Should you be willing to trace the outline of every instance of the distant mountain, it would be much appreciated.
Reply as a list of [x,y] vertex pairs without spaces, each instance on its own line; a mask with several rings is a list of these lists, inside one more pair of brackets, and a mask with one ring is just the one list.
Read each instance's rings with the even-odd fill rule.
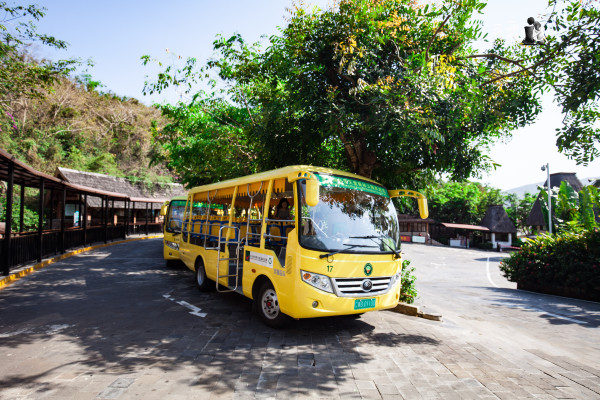
[[[503,191],[504,194],[515,194],[520,197],[523,197],[526,192],[534,194],[538,192],[538,186],[541,186],[545,184],[545,180],[537,183],[533,183],[521,186]],[[597,177],[579,178],[579,179],[584,186],[588,185],[592,182],[600,178],[600,177],[596,176]]]

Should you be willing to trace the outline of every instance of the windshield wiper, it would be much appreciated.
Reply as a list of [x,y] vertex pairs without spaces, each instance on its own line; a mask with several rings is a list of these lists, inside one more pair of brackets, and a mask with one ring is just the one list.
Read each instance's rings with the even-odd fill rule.
[[373,240],[378,238],[381,242],[383,244],[387,247],[394,253],[397,258],[401,258],[401,254],[387,243],[384,241],[384,237],[382,236],[371,235],[367,236],[356,236],[350,237],[348,238],[368,239],[375,241]]
[[352,244],[343,244],[343,245],[347,246],[351,246],[347,249],[341,249],[331,252],[327,254],[323,254],[318,257],[322,259],[336,254],[337,254],[343,251],[351,249],[357,247],[370,248],[377,247],[375,246],[368,245]]

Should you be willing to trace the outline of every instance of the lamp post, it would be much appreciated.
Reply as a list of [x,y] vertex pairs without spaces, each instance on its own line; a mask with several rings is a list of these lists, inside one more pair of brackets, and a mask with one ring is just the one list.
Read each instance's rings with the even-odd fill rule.
[[550,174],[549,163],[546,164],[541,167],[542,172],[543,171],[547,171],[547,183],[548,187],[547,191],[548,195],[548,225],[549,233],[552,234],[552,218],[551,197],[551,191]]

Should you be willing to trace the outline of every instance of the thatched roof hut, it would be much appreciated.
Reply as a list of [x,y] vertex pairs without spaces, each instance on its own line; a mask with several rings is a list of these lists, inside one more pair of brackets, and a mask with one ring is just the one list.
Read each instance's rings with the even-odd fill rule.
[[[151,183],[141,182],[133,183],[128,179],[113,176],[58,167],[56,173],[57,177],[70,183],[94,188],[111,192],[121,193],[126,195],[133,199],[138,198],[140,203],[136,203],[136,209],[141,209],[147,206],[142,202],[144,199],[158,201],[165,201],[175,196],[181,195],[185,195],[185,190],[181,184],[169,183]],[[88,207],[101,207],[101,198],[89,196],[88,201]],[[115,202],[115,208],[124,208],[123,202]]]
[[[583,188],[582,184],[576,176],[576,173],[572,173],[559,172],[550,175],[551,188],[560,188],[561,182],[565,181],[577,192]],[[533,226],[540,226],[547,230],[547,222],[543,215],[539,195],[538,196],[526,221],[526,225]],[[548,183],[546,180],[544,187],[548,188]]]
[[488,228],[490,232],[495,233],[516,233],[517,231],[516,227],[508,216],[503,206],[501,205],[490,205],[487,209],[485,214],[480,224],[482,226]]

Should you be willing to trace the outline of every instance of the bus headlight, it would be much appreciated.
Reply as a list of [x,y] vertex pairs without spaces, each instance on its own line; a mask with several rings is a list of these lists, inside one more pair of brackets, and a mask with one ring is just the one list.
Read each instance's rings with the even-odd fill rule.
[[330,279],[327,276],[310,272],[300,270],[301,274],[302,280],[310,285],[326,292],[333,293],[333,291]]
[[174,250],[179,250],[179,246],[178,243],[173,242],[166,240],[164,241],[166,246]]
[[402,270],[401,270],[396,273],[396,274],[392,276],[391,281],[391,286],[389,287],[393,287],[394,286],[401,281]]

